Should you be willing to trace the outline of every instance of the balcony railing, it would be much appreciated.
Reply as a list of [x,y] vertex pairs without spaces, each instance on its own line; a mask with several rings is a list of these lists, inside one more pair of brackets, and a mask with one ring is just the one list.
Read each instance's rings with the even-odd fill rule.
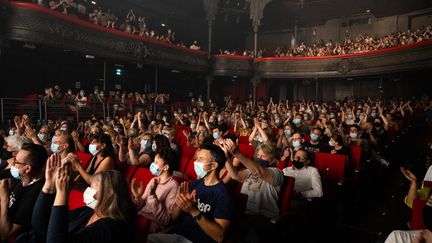
[[108,117],[113,117],[117,115],[122,116],[128,113],[134,114],[140,111],[145,111],[162,112],[166,111],[171,115],[173,111],[173,107],[168,104],[150,104],[152,105],[134,104],[130,103],[126,104],[118,102],[87,102],[83,103],[72,101],[52,100],[48,101],[41,99],[13,98],[0,98],[0,116],[2,124],[12,124],[15,116],[20,116],[26,113],[33,121],[37,121],[39,125],[50,119],[67,119],[76,122],[84,121],[92,118],[93,117],[106,119]]

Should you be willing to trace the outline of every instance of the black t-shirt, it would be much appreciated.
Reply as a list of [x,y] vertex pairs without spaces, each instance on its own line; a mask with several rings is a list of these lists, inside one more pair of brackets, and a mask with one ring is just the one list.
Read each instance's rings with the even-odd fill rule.
[[304,150],[315,153],[318,152],[327,152],[328,150],[328,146],[322,141],[321,141],[317,144],[313,144],[310,142],[306,142],[303,144]]
[[32,228],[31,224],[31,220],[34,206],[38,196],[44,184],[44,179],[40,179],[37,181],[27,186],[23,187],[21,181],[13,178],[10,196],[9,201],[9,217],[12,223],[23,226],[23,231],[29,230]]
[[336,154],[347,155],[347,156],[349,155],[349,151],[348,147],[344,146],[343,146],[338,150],[337,150],[333,148],[332,147],[332,151],[334,149],[336,152]]
[[[230,195],[223,182],[221,182],[213,186],[205,186],[203,179],[189,183],[190,190],[196,190],[196,197],[198,205],[198,209],[209,219],[224,219],[232,221],[233,215],[233,207]],[[193,242],[215,242],[209,235],[208,237],[189,213],[184,219],[180,227],[178,228],[176,233],[181,234]]]

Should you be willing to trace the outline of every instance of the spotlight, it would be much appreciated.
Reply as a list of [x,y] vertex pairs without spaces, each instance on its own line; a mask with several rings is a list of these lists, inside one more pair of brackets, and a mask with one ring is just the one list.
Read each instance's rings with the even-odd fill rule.
[[92,4],[95,5],[96,5],[96,2],[95,1],[91,1]]

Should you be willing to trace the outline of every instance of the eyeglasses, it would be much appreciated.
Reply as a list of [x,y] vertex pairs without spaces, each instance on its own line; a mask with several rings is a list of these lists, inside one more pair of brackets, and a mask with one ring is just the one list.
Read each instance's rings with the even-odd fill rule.
[[14,158],[13,162],[14,166],[16,164],[27,165],[25,163],[19,162],[15,159],[17,158]]

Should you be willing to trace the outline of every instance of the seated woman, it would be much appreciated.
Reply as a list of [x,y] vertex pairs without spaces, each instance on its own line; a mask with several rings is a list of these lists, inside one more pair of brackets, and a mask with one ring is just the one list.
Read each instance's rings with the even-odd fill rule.
[[349,151],[347,147],[345,146],[344,145],[342,136],[338,135],[334,135],[330,138],[329,143],[329,144],[331,148],[330,153],[333,154],[337,154],[348,155],[349,153]]
[[32,219],[35,237],[30,237],[42,242],[78,242],[82,243],[87,242],[131,242],[134,228],[130,226],[135,224],[136,211],[130,196],[127,183],[124,177],[120,172],[111,170],[97,173],[91,177],[90,187],[87,188],[84,194],[84,201],[87,206],[68,212],[68,197],[70,185],[71,173],[71,167],[70,163],[61,164],[60,156],[54,155],[48,159],[45,174],[45,183],[36,202]]
[[[112,144],[111,139],[108,134],[100,134],[99,136],[94,136],[89,147],[89,151],[93,156],[87,169],[82,168],[81,162],[77,159],[70,159],[71,163],[75,170],[79,173],[81,177],[87,185],[90,185],[92,176],[97,173],[108,170],[112,170],[116,167],[114,149]],[[77,187],[83,187],[82,184],[78,183]]]
[[132,179],[131,190],[134,201],[140,214],[151,220],[150,232],[153,233],[158,232],[164,228],[171,220],[171,211],[175,204],[175,200],[178,193],[179,185],[177,181],[173,179],[172,175],[176,165],[175,154],[171,149],[163,148],[156,156],[154,161],[150,166],[151,173],[157,177],[152,178],[144,190],[142,183],[138,185],[135,179]]
[[241,193],[248,194],[248,199],[246,209],[246,215],[241,228],[244,242],[272,241],[271,238],[274,234],[274,222],[279,218],[279,209],[278,205],[280,188],[283,182],[283,174],[281,170],[274,167],[277,161],[276,146],[272,144],[263,144],[257,147],[255,159],[253,160],[239,152],[238,148],[232,140],[226,139],[221,147],[227,155],[229,153],[239,160],[247,169],[239,171],[234,167],[231,159],[228,159],[225,165],[231,178],[242,183]]
[[153,135],[150,133],[146,133],[141,136],[139,151],[135,148],[131,138],[129,139],[128,146],[128,150],[129,160],[130,164],[138,166],[138,165],[142,165],[144,166],[148,165],[153,161],[154,157],[154,152],[152,151]]

